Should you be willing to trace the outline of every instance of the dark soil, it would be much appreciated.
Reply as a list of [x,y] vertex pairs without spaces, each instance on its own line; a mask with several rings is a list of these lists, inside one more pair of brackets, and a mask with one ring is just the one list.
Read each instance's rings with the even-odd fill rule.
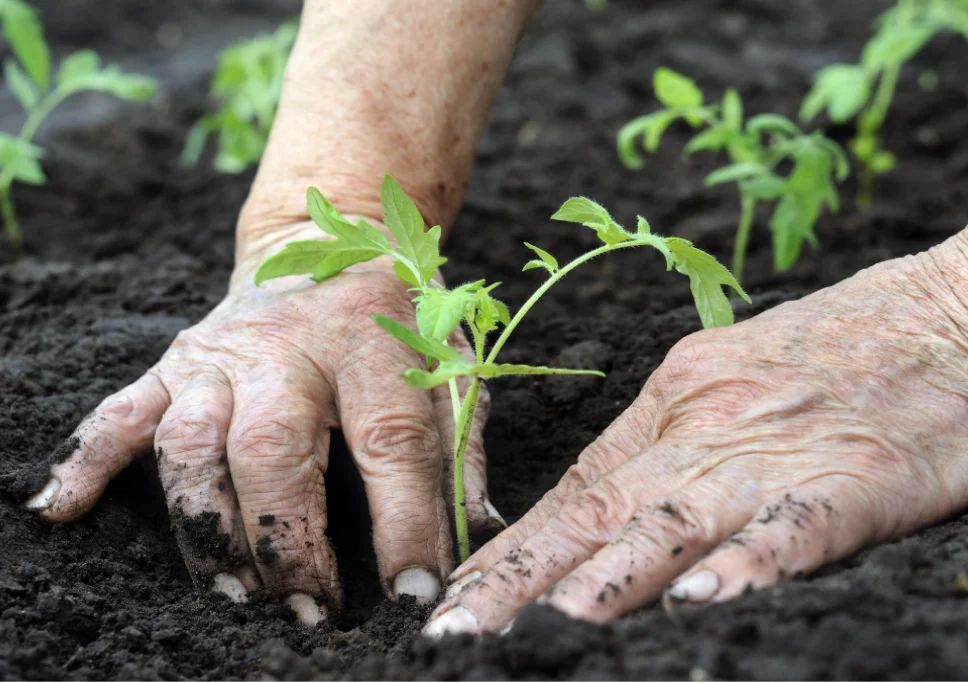
[[[382,600],[366,535],[347,521],[333,529],[347,591],[347,610],[341,621],[313,631],[298,627],[280,604],[259,595],[243,607],[195,590],[178,552],[152,457],[141,459],[115,481],[93,513],[72,526],[49,527],[19,508],[53,453],[85,413],[154,364],[178,331],[198,320],[222,297],[231,265],[233,224],[251,178],[179,171],[174,164],[189,123],[204,108],[202,72],[169,69],[166,92],[153,108],[118,108],[113,115],[61,128],[47,139],[49,186],[16,190],[30,258],[0,266],[0,677],[7,678],[638,678],[963,678],[968,672],[968,597],[959,574],[968,569],[968,539],[963,518],[863,553],[817,574],[729,604],[671,615],[650,607],[601,629],[541,609],[521,615],[512,638],[431,642],[415,637],[427,611]],[[812,71],[829,62],[854,59],[882,1],[773,0],[612,0],[604,15],[590,16],[579,0],[560,0],[547,5],[522,43],[481,145],[476,173],[451,243],[449,278],[503,280],[503,298],[518,306],[539,277],[520,273],[527,238],[568,259],[593,244],[594,236],[546,220],[563,198],[580,193],[595,197],[626,222],[643,212],[658,231],[689,237],[721,257],[727,257],[738,206],[731,190],[708,192],[702,184],[710,159],[678,160],[687,131],[676,129],[644,172],[627,172],[615,159],[614,136],[621,123],[652,108],[650,74],[660,64],[686,71],[717,96],[727,84],[738,87],[752,110],[794,114]],[[553,292],[508,350],[508,362],[594,357],[610,376],[581,390],[525,379],[496,382],[487,439],[493,502],[511,520],[523,514],[560,476],[586,445],[627,406],[672,344],[699,327],[684,278],[665,273],[655,255],[620,254],[594,262]],[[875,211],[861,215],[851,204],[819,225],[822,247],[785,276],[773,274],[765,230],[758,231],[747,273],[754,306],[740,306],[741,318],[838,281],[875,262],[925,249],[961,229],[968,214],[968,95],[964,83],[968,49],[962,40],[941,38],[922,55],[919,65],[939,70],[940,88],[926,94],[916,87],[917,66],[906,70],[887,129],[887,144],[899,154],[901,168],[881,184]],[[262,3],[45,2],[58,50],[101,44],[120,60],[148,53],[166,65],[164,49],[147,47],[162,24],[228,26],[238,17],[270,27],[287,8],[261,9]],[[330,503],[362,509],[352,494],[353,471],[345,455],[334,458],[329,487],[345,496]],[[844,141],[849,130],[830,131]]]

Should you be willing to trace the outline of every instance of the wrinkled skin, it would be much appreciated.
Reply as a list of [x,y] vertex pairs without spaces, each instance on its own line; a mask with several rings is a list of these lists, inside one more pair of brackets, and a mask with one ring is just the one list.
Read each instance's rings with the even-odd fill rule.
[[526,603],[537,600],[580,618],[603,622],[665,596],[665,604],[721,602],[815,569],[871,543],[908,533],[966,508],[968,500],[968,238],[964,232],[931,252],[882,264],[836,286],[772,310],[734,327],[700,332],[677,343],[636,400],[583,454],[562,480],[528,514],[455,570],[449,599],[437,609],[427,633],[502,629]]
[[[302,276],[285,278],[254,287],[251,274],[262,259],[255,255],[236,268],[228,295],[201,323],[179,334],[163,358],[138,381],[107,399],[75,430],[79,445],[66,461],[52,467],[54,498],[35,497],[29,504],[47,521],[64,522],[78,518],[93,506],[110,480],[134,458],[154,446],[176,537],[197,585],[220,590],[238,601],[260,584],[287,601],[304,621],[313,623],[341,603],[336,560],[324,534],[327,524],[325,481],[331,429],[342,429],[364,481],[374,524],[374,544],[386,593],[394,598],[405,592],[425,601],[437,597],[441,579],[453,568],[450,530],[445,500],[449,500],[447,469],[454,437],[447,387],[432,393],[406,386],[403,371],[424,361],[416,354],[381,330],[369,317],[381,313],[415,327],[414,310],[407,287],[383,260],[363,263],[319,285]],[[473,528],[504,525],[486,499],[480,419],[467,452],[468,515]],[[292,238],[320,238],[320,230],[306,225],[278,232],[277,246]],[[450,342],[470,355],[466,339],[455,333]],[[486,394],[479,415],[487,415]]]

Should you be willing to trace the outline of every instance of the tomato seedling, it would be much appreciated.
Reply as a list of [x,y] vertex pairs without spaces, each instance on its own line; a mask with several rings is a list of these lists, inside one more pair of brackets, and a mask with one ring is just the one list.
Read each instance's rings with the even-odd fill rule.
[[[804,242],[818,246],[813,228],[825,204],[833,212],[840,210],[836,182],[844,180],[849,173],[849,163],[841,147],[818,132],[807,134],[787,118],[777,114],[760,114],[744,120],[744,106],[738,93],[733,88],[726,91],[720,104],[705,104],[704,95],[694,81],[667,68],[658,68],[653,75],[655,95],[666,108],[629,122],[619,132],[617,145],[620,158],[627,167],[637,169],[645,165],[637,149],[640,139],[642,148],[649,153],[655,153],[668,126],[681,119],[702,131],[687,144],[684,150],[686,156],[700,151],[727,152],[730,164],[711,173],[706,179],[707,187],[734,181],[739,189],[741,209],[733,252],[732,271],[738,281],[742,279],[749,236],[758,202],[777,202],[769,225],[773,236],[774,267],[779,271],[787,270],[798,260]],[[785,161],[791,162],[786,177],[781,172]]]
[[[746,300],[750,299],[726,268],[685,239],[653,235],[647,221],[640,217],[634,234],[617,223],[602,206],[586,198],[570,198],[551,219],[580,224],[594,231],[603,244],[563,266],[544,249],[525,243],[536,257],[526,263],[523,270],[544,269],[549,277],[514,315],[492,293],[500,283],[487,284],[482,280],[447,289],[435,276],[437,269],[447,261],[439,254],[440,226],[427,230],[419,210],[391,176],[386,176],[381,189],[384,223],[396,243],[362,217],[354,226],[314,187],[307,189],[308,214],[329,239],[288,242],[282,251],[264,261],[254,276],[257,285],[282,276],[307,274],[316,282],[330,278],[352,265],[386,255],[392,259],[394,272],[412,287],[417,329],[380,315],[373,318],[380,327],[428,360],[426,366],[405,371],[405,381],[412,387],[427,389],[448,384],[455,427],[453,454],[455,524],[460,558],[465,560],[469,554],[463,471],[464,456],[477,404],[481,380],[512,375],[604,375],[596,370],[572,370],[496,362],[499,354],[525,316],[552,286],[580,265],[614,250],[649,245],[664,255],[667,267],[690,277],[691,290],[704,327],[724,326],[733,323],[733,311],[722,287],[729,286]],[[452,332],[463,323],[470,333],[475,358],[466,358],[447,343]],[[465,378],[468,386],[462,398],[458,387],[457,378]],[[488,349],[486,337],[504,327]]]
[[884,148],[881,130],[889,112],[903,65],[915,56],[930,40],[943,31],[955,31],[968,38],[968,3],[963,0],[900,0],[898,4],[881,14],[876,21],[876,31],[864,47],[859,64],[832,64],[815,74],[813,87],[804,100],[799,114],[802,121],[809,122],[825,110],[833,123],[844,124],[856,119],[857,132],[850,142],[849,147],[860,168],[857,204],[866,209],[872,205],[876,178],[893,170],[896,165],[896,157]]
[[50,53],[36,10],[20,0],[0,0],[0,23],[13,55],[4,61],[5,84],[26,113],[26,120],[17,137],[0,131],[0,210],[6,235],[15,252],[22,252],[22,236],[12,198],[11,187],[14,181],[41,186],[47,181],[40,164],[45,150],[32,142],[39,127],[51,112],[67,97],[82,91],[95,91],[107,93],[124,100],[143,101],[153,96],[157,86],[155,80],[145,76],[124,73],[117,65],[102,66],[97,53],[87,50],[76,52],[62,59],[52,82]]
[[283,23],[272,35],[260,36],[231,45],[220,53],[210,89],[211,96],[221,104],[216,112],[203,116],[191,129],[181,156],[182,166],[194,166],[204,151],[209,135],[217,135],[217,147],[213,162],[214,169],[227,173],[238,173],[261,160],[280,100],[285,69],[297,30],[296,21]]

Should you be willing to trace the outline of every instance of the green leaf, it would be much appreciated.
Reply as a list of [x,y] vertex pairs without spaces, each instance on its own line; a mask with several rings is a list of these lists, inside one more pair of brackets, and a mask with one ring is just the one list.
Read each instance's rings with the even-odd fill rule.
[[39,100],[39,96],[36,87],[29,77],[15,61],[11,59],[6,59],[4,65],[5,79],[7,86],[23,108],[28,112],[34,108]]
[[736,136],[736,132],[724,126],[717,126],[704,131],[692,139],[684,148],[684,155],[687,156],[699,151],[711,151],[718,152],[725,148]]
[[723,290],[723,286],[732,287],[747,303],[752,301],[727,268],[721,264],[711,255],[693,246],[689,241],[679,238],[667,238],[666,242],[674,256],[676,269],[681,273],[689,276],[692,294],[703,325],[707,328],[727,326],[733,323],[734,317],[730,303]]
[[362,249],[338,240],[307,240],[288,242],[282,251],[266,259],[255,273],[255,284],[259,285],[270,279],[291,275],[311,274],[314,280],[320,281],[332,276],[353,264],[370,260],[381,254],[375,250]]
[[625,231],[623,227],[614,221],[606,209],[592,200],[582,197],[568,199],[550,219],[566,222],[577,223],[594,230],[602,241],[609,245],[614,245],[632,239],[632,235]]
[[868,168],[874,173],[878,175],[887,174],[895,168],[897,163],[896,157],[892,153],[885,151],[880,151],[870,157],[868,164]]
[[743,195],[759,201],[772,201],[780,197],[786,189],[786,181],[771,173],[770,174],[744,181],[740,181],[740,190]]
[[595,370],[582,370],[555,368],[514,364],[482,364],[473,366],[471,374],[486,378],[506,376],[547,375],[589,375],[601,377],[605,377],[605,373]]
[[693,80],[670,69],[664,67],[660,67],[654,72],[653,83],[656,96],[665,106],[672,108],[699,107],[703,105],[703,94]]
[[316,187],[310,186],[307,190],[307,209],[311,219],[323,231],[354,247],[373,250],[383,254],[389,254],[391,250],[389,241],[385,235],[367,222],[362,218],[354,225],[344,218],[340,212],[328,201]]
[[802,130],[786,117],[776,114],[767,113],[758,115],[751,118],[747,123],[747,130],[758,135],[764,132],[789,136],[794,137],[802,134]]
[[419,332],[423,336],[443,342],[453,330],[459,325],[465,314],[469,305],[473,302],[474,295],[466,285],[452,290],[441,288],[426,288],[415,298],[416,304],[416,318]]
[[871,77],[867,70],[860,66],[844,64],[834,64],[823,69],[816,74],[813,87],[804,100],[799,113],[800,120],[806,122],[811,121],[826,108],[833,123],[844,123],[854,118],[869,101],[871,94]]
[[[537,267],[544,267],[551,273],[557,272],[559,264],[556,258],[546,251],[532,244],[525,242],[525,246],[530,249],[539,257],[540,261],[532,261],[528,263],[535,263]],[[523,270],[528,270],[527,265]]]
[[203,152],[210,133],[209,126],[209,122],[207,118],[201,118],[192,127],[186,139],[185,145],[179,158],[179,164],[183,167],[192,167],[197,164]]
[[417,286],[425,286],[434,274],[437,268],[447,261],[439,255],[440,226],[436,226],[425,233],[423,219],[415,204],[390,175],[385,175],[381,191],[381,200],[385,213],[384,222],[399,245],[399,252],[413,267]]
[[48,92],[50,76],[50,55],[36,11],[28,4],[19,0],[0,0],[0,20],[3,24],[4,36],[9,43],[14,54],[41,94]]
[[639,237],[643,235],[648,235],[652,234],[651,226],[647,220],[641,216],[637,216],[637,232],[636,237]]
[[92,50],[82,50],[73,53],[62,60],[58,70],[56,81],[59,87],[70,87],[97,74],[100,68],[100,57]]
[[735,89],[729,87],[724,94],[721,107],[722,108],[721,115],[724,126],[728,129],[735,132],[741,132],[743,127],[743,104],[739,94]]
[[641,169],[644,165],[644,161],[637,151],[637,139],[642,136],[642,147],[647,153],[652,153],[657,150],[663,134],[673,122],[681,116],[677,111],[663,110],[633,120],[626,124],[620,129],[617,140],[618,155],[625,166],[631,169]]
[[705,185],[709,187],[725,183],[745,181],[757,177],[765,175],[770,173],[769,169],[762,164],[746,162],[728,165],[713,172],[708,175],[705,181]]
[[934,26],[896,25],[885,25],[865,46],[860,63],[869,69],[876,70],[905,63],[923,48],[925,44],[933,38],[938,29]]
[[400,323],[382,315],[375,315],[371,318],[382,328],[392,336],[405,344],[422,355],[445,362],[466,362],[458,351],[437,340],[428,338],[421,335]]
[[491,296],[490,292],[494,290],[500,283],[495,283],[476,292],[474,299],[474,309],[472,317],[477,328],[483,334],[496,330],[499,324],[507,325],[510,321],[510,313],[505,304]]
[[5,133],[0,133],[0,167],[9,171],[12,175],[14,180],[33,185],[41,185],[45,183],[46,179],[38,160],[44,155],[44,150],[38,146]]
[[458,361],[449,361],[440,363],[432,372],[416,369],[407,369],[404,374],[407,384],[412,387],[426,389],[430,389],[448,382],[456,377],[469,376],[475,366],[469,362],[462,360]]

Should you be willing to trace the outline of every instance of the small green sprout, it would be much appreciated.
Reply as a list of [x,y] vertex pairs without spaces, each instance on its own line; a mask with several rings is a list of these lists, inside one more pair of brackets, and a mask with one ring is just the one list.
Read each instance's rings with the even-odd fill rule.
[[[857,118],[857,133],[848,146],[860,167],[858,205],[866,209],[872,205],[876,178],[893,170],[896,165],[896,156],[883,148],[881,130],[893,100],[902,67],[911,59],[937,34],[944,31],[954,31],[968,38],[968,3],[963,0],[900,0],[897,4],[880,15],[875,22],[876,31],[864,48],[859,64],[832,64],[815,74],[813,87],[802,103],[800,119],[807,123],[825,110],[833,123],[844,124]],[[929,76],[921,81],[929,86],[932,80]]]
[[217,68],[211,82],[211,95],[222,104],[216,112],[202,117],[191,129],[181,156],[182,166],[194,166],[200,158],[210,135],[217,135],[217,150],[212,164],[219,172],[238,173],[261,160],[280,100],[285,69],[297,30],[296,21],[283,23],[272,35],[260,36],[231,45],[220,53]]
[[[804,241],[818,246],[813,228],[825,204],[833,212],[840,210],[836,182],[843,181],[849,173],[849,164],[843,150],[835,143],[818,132],[806,134],[785,116],[769,113],[744,119],[744,107],[739,95],[733,88],[726,91],[720,104],[705,105],[703,94],[694,81],[667,68],[658,68],[654,75],[655,95],[666,108],[631,121],[622,128],[618,136],[618,152],[623,163],[630,168],[640,168],[645,164],[637,149],[639,139],[646,153],[656,152],[664,133],[671,124],[681,119],[702,131],[683,149],[686,156],[701,151],[726,152],[731,163],[706,177],[707,187],[735,181],[740,194],[741,211],[733,253],[732,271],[738,281],[742,281],[747,245],[758,202],[777,202],[770,224],[773,236],[774,265],[777,271],[787,270],[798,261]],[[783,162],[790,162],[788,176],[780,174]]]
[[69,96],[82,91],[95,91],[107,93],[124,100],[141,101],[149,99],[157,89],[156,81],[148,77],[123,73],[118,66],[102,66],[97,54],[89,50],[75,52],[62,60],[52,82],[50,53],[35,9],[21,0],[0,0],[0,23],[13,55],[4,61],[4,76],[6,85],[28,116],[18,136],[0,132],[0,209],[7,238],[17,253],[22,252],[22,235],[13,204],[11,188],[14,181],[41,186],[47,181],[39,162],[45,151],[32,142],[37,130],[53,109]]
[[[464,456],[479,396],[480,380],[513,375],[605,375],[595,370],[572,370],[496,362],[499,354],[524,317],[552,286],[580,265],[609,252],[639,246],[651,246],[665,256],[666,266],[688,276],[702,323],[706,328],[732,324],[734,314],[722,287],[729,286],[748,302],[749,298],[726,268],[685,239],[653,235],[647,221],[640,217],[634,234],[615,222],[605,208],[586,198],[570,198],[551,219],[583,225],[596,232],[603,245],[562,266],[549,252],[526,243],[536,257],[525,265],[523,270],[544,269],[548,277],[512,318],[507,306],[492,295],[499,283],[487,284],[482,280],[447,289],[434,278],[437,269],[447,261],[439,254],[440,226],[427,230],[419,210],[391,176],[385,176],[381,193],[385,224],[397,245],[392,244],[386,235],[363,219],[351,224],[313,186],[307,190],[309,217],[330,239],[289,242],[281,252],[265,260],[254,276],[257,285],[269,279],[290,275],[308,274],[316,282],[332,277],[351,265],[383,256],[391,257],[395,273],[413,288],[417,330],[381,315],[373,318],[380,327],[427,359],[426,366],[405,371],[405,381],[412,387],[428,389],[448,384],[455,427],[453,455],[455,523],[460,557],[465,560],[469,554],[463,468]],[[471,335],[475,358],[467,359],[446,342],[453,331],[463,323]],[[466,377],[469,386],[462,400],[456,379]],[[488,349],[487,337],[503,327]]]

